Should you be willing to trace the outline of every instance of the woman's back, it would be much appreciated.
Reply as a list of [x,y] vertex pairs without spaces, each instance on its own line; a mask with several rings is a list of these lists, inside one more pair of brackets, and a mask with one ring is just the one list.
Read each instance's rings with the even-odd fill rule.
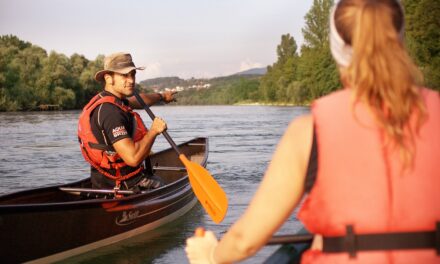
[[[440,154],[440,97],[438,93],[427,89],[420,89],[427,111],[427,119],[414,137],[414,146],[415,152],[412,169],[403,170],[399,150],[386,144],[384,132],[378,127],[372,114],[361,102],[352,106],[352,95],[350,90],[346,89],[315,101],[312,109],[318,152],[318,171],[314,186],[299,212],[299,217],[310,232],[323,235],[325,237],[344,236],[349,225],[353,226],[355,234],[427,231],[435,229],[436,222],[440,220],[440,180],[437,162]],[[417,252],[413,251],[389,251],[385,254],[379,251],[373,254],[360,251],[355,260],[359,263],[386,263],[392,260],[396,263],[411,263],[416,260],[425,259],[420,263],[435,263],[440,261],[433,249]],[[347,261],[349,256],[346,252],[335,254],[323,254],[319,251],[309,251],[304,257],[304,263],[338,263]]]

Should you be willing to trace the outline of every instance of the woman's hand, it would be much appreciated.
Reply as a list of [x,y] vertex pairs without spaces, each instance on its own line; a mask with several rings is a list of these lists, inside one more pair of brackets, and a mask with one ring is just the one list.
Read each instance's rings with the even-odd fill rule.
[[214,256],[214,252],[217,245],[218,241],[215,235],[212,231],[206,231],[204,235],[200,236],[196,235],[187,239],[185,250],[189,261],[192,264],[215,264]]

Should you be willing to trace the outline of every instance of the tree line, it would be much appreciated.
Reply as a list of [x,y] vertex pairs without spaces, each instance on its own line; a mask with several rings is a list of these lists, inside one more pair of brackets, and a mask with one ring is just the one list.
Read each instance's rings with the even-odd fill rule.
[[260,84],[259,75],[246,75],[242,76],[234,75],[233,76],[221,77],[210,79],[209,81],[212,86],[208,89],[191,89],[180,92],[177,96],[177,104],[184,105],[227,105],[241,103],[251,103],[259,101],[258,89]]
[[[201,90],[190,90],[179,93],[178,104],[229,104],[253,102],[276,104],[307,104],[316,98],[329,93],[341,87],[336,65],[331,56],[328,38],[329,31],[328,27],[330,8],[334,4],[334,0],[314,0],[312,6],[305,16],[305,25],[302,30],[304,42],[299,49],[295,40],[290,34],[282,35],[280,44],[276,47],[277,61],[267,68],[267,73],[261,77],[249,76],[222,78],[212,81],[212,88]],[[103,68],[104,55],[100,55],[94,60],[89,60],[82,55],[74,54],[69,57],[53,51],[48,54],[44,49],[11,35],[0,36],[0,111],[9,111],[32,110],[43,104],[59,105],[64,109],[78,109],[84,106],[91,97],[101,90],[102,86],[93,80],[94,73]],[[405,35],[406,45],[411,55],[425,76],[425,82],[428,87],[440,90],[440,21],[438,17],[440,13],[440,0],[402,0],[406,18]]]
[[[222,104],[239,103],[252,101],[260,103],[279,104],[290,104],[301,105],[308,104],[316,98],[327,94],[341,87],[337,67],[331,55],[329,44],[329,18],[330,10],[334,3],[334,0],[314,0],[311,8],[305,16],[305,25],[302,31],[304,39],[304,43],[299,50],[295,39],[289,34],[282,35],[280,44],[276,47],[277,61],[267,68],[267,73],[258,80],[249,80],[245,78],[205,91],[190,91],[183,93],[181,103],[188,104]],[[440,22],[438,14],[440,14],[440,1],[436,0],[402,0],[406,19],[406,25],[405,42],[410,54],[424,75],[426,86],[440,90]]]
[[82,55],[74,54],[69,57],[51,50],[49,54],[43,48],[21,40],[12,35],[0,36],[0,111],[9,111],[32,110],[37,109],[39,105],[45,104],[58,105],[64,109],[77,109],[81,107],[95,94],[101,89],[101,85],[93,80],[95,72],[102,69],[104,56],[100,55],[94,60],[89,60]]
[[299,53],[297,44],[294,38],[288,34],[281,36],[281,42],[277,47],[277,61],[272,65],[268,67],[268,71],[266,75],[262,77],[259,89],[263,101],[268,102],[281,102],[297,104],[306,104],[314,99],[337,89],[341,86],[336,65],[331,56],[328,37],[329,33],[329,29],[328,25],[330,9],[333,4],[333,0],[314,0],[312,7],[305,16],[305,25],[302,30],[304,43],[301,47]]

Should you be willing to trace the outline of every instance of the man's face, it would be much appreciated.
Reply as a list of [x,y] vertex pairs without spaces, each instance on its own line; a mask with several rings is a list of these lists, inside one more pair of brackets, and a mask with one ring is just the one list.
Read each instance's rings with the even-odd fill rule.
[[127,97],[132,95],[134,91],[135,81],[136,70],[132,70],[132,71],[126,74],[113,73],[113,77],[112,92],[113,93],[118,96],[123,97]]

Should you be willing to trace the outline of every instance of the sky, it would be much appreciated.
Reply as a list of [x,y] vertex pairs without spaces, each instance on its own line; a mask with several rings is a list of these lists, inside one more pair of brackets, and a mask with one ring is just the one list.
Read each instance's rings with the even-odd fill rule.
[[146,66],[146,70],[137,72],[137,80],[160,77],[175,76],[186,79],[193,78],[209,78],[228,75],[252,68],[263,67],[273,64],[276,60],[276,47],[280,43],[282,34],[289,34],[293,36],[299,47],[303,42],[301,30],[304,26],[304,17],[312,5],[312,0],[123,0],[0,0],[0,35],[12,34],[23,40],[41,47],[49,52],[53,51],[70,56],[75,53],[83,55],[91,61],[101,54],[105,55],[122,51],[131,53],[136,66]]

